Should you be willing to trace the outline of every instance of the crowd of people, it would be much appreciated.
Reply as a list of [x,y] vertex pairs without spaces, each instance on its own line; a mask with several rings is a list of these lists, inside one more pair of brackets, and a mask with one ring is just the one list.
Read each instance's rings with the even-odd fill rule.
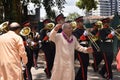
[[[8,29],[10,29],[6,32],[2,31],[4,32],[0,35],[0,80],[32,80],[32,76],[31,69],[33,67],[38,70],[37,60],[39,56],[38,55],[40,50],[42,50],[45,56],[46,66],[44,70],[45,73],[47,78],[51,80],[87,80],[87,75],[89,63],[89,54],[93,54],[93,62],[91,66],[93,67],[94,72],[98,72],[101,76],[107,80],[113,80],[112,64],[114,57],[113,48],[113,44],[114,38],[116,34],[115,30],[111,29],[110,24],[110,18],[105,18],[99,21],[92,23],[92,28],[86,28],[84,24],[84,19],[82,15],[74,20],[75,24],[76,23],[73,27],[72,21],[66,21],[65,19],[66,17],[62,14],[60,14],[56,17],[54,23],[52,20],[48,19],[43,20],[43,22],[42,22],[44,26],[40,31],[38,30],[37,26],[32,26],[30,22],[27,22],[21,25],[20,24],[16,22],[12,22],[7,25]],[[75,60],[79,61],[80,65],[79,69],[75,75],[75,68],[74,70],[75,64]],[[117,55],[117,69],[120,70],[119,61],[120,63],[119,55]],[[101,68],[99,66],[102,61],[104,59],[104,63]],[[118,45],[118,51],[119,49],[119,43]]]

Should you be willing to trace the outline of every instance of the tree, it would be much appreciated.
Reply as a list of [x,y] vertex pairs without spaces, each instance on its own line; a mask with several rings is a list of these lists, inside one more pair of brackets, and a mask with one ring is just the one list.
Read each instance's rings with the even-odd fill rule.
[[1,0],[0,1],[0,23],[4,22],[3,21],[3,5]]
[[[24,21],[28,18],[27,15],[27,6],[30,1],[34,3],[38,6],[39,9],[41,5],[42,3],[45,8],[47,15],[48,18],[55,18],[55,11],[53,10],[52,9],[53,6],[57,6],[60,12],[62,12],[62,8],[64,8],[63,4],[64,5],[65,4],[65,0],[42,0],[44,1],[40,0],[0,0],[0,7],[2,3],[3,6],[5,18],[4,16],[4,20],[14,21],[21,22],[22,18],[25,19],[22,21]],[[0,13],[0,17],[2,15],[1,11]],[[38,8],[37,10],[39,10]]]
[[76,2],[76,6],[81,9],[87,9],[85,10],[89,11],[93,9],[97,9],[97,1],[93,0],[79,0]]
[[69,13],[69,14],[66,18],[66,20],[71,20],[72,21],[76,18],[80,16],[78,13],[74,12],[75,13]]
[[45,8],[47,15],[48,19],[49,17],[50,19],[55,17],[55,12],[56,11],[52,10],[53,5],[54,7],[55,5],[53,0],[43,0],[43,4]]
[[[55,14],[56,16],[55,11],[56,10],[54,10],[51,8],[57,6],[59,10],[60,14],[61,13],[63,8],[64,8],[64,4],[67,2],[64,0],[32,0],[30,1],[36,4],[40,7],[42,5],[43,5],[47,14],[47,18],[53,19],[54,17],[55,19]],[[23,1],[23,5],[26,6],[29,1],[30,0],[21,0]],[[25,7],[24,8],[25,10]],[[26,12],[25,11],[25,13],[26,13]]]
[[14,21],[21,22],[21,11],[20,7],[21,9],[20,0],[2,0],[2,1],[4,12],[5,17],[4,20]]
[[57,6],[59,10],[60,14],[63,10],[62,9],[64,8],[64,4],[67,2],[64,0],[54,0],[56,1],[52,0],[43,0],[43,4],[45,8],[47,15],[48,18],[50,18],[54,19],[56,15],[55,12],[55,10],[52,10],[52,7]]

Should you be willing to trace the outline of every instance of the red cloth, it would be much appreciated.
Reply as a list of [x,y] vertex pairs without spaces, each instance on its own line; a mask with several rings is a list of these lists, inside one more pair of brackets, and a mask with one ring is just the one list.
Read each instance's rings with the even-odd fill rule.
[[26,22],[28,23],[24,23],[23,26],[26,27],[30,26],[30,22]]
[[111,39],[112,37],[113,39],[113,35],[112,34],[108,34],[108,36],[107,37]]
[[80,40],[84,41],[84,40],[88,39],[83,35],[81,37],[80,35]]
[[34,42],[34,45],[32,46],[36,47],[37,46],[37,42]]
[[46,41],[50,38],[47,36],[45,36],[43,40],[44,41]]
[[27,46],[27,42],[25,41],[23,41],[24,46]]
[[120,48],[116,57],[117,65],[117,70],[120,71]]
[[109,26],[108,25],[104,25],[103,28],[108,28]]
[[98,34],[94,35],[98,37],[99,36],[99,32],[96,33]]

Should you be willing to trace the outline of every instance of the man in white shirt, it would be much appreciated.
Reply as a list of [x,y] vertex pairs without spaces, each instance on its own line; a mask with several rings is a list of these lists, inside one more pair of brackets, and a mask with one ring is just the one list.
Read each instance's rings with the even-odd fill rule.
[[54,61],[54,64],[52,72],[51,80],[75,80],[74,62],[74,51],[75,49],[81,52],[88,53],[92,53],[93,51],[91,47],[83,47],[80,45],[79,44],[76,38],[74,38],[76,37],[72,35],[72,31],[73,31],[71,26],[70,23],[64,23],[62,26],[63,31],[61,33],[57,33],[57,31],[61,28],[61,24],[57,24],[55,28],[51,31],[49,38],[49,40],[53,41],[56,45],[56,53]]

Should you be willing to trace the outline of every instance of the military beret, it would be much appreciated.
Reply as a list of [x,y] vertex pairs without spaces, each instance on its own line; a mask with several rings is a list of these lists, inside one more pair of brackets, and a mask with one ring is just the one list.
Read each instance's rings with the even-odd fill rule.
[[65,17],[64,16],[62,13],[60,14],[55,18],[55,22],[57,22],[62,19],[63,19],[67,18]]
[[44,21],[43,19],[43,24],[46,24],[51,22],[51,20],[49,19],[45,19]]
[[81,16],[77,18],[74,20],[77,22],[83,22],[83,16]]
[[25,21],[22,25],[25,27],[30,26],[30,22],[29,21]]
[[110,22],[110,18],[105,18],[101,20],[103,24],[104,23],[109,23]]

